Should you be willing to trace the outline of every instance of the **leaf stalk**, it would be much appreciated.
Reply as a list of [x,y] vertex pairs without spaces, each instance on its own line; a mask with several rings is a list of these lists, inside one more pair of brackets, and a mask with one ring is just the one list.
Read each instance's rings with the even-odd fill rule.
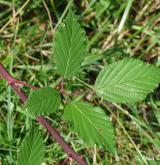
[[[37,119],[38,122],[44,126],[52,137],[60,144],[63,149],[68,155],[70,157],[76,161],[79,165],[86,165],[88,164],[84,161],[82,156],[77,153],[71,148],[69,144],[65,142],[65,140],[61,137],[60,132],[50,125],[46,118],[42,116],[38,116]],[[9,73],[1,63],[0,64],[0,73],[1,75],[8,83],[19,96],[23,103],[25,103],[26,102],[28,98],[27,96],[15,82],[16,79],[9,74]]]

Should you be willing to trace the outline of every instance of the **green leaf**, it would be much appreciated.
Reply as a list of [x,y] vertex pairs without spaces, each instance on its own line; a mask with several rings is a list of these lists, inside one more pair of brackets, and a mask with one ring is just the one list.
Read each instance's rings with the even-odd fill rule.
[[81,28],[79,23],[78,22],[76,16],[72,13],[74,12],[70,11],[67,16],[64,22],[64,24],[61,24],[58,28],[55,34],[54,45],[54,50],[55,60],[57,67],[59,73],[65,77],[71,77],[75,75],[76,75],[79,70],[83,59],[84,59],[84,55],[86,54],[86,47],[87,43],[86,42],[86,38],[84,34],[84,32]]
[[41,164],[43,159],[44,159],[44,154],[45,148],[42,137],[40,135],[37,130],[32,130],[25,138],[22,142],[20,149],[20,152],[18,154],[18,165],[39,165]]
[[36,115],[51,114],[49,113],[55,112],[60,104],[61,101],[59,92],[56,90],[50,87],[44,87],[37,90],[33,90],[31,93],[29,98],[26,104],[26,106],[29,112]]
[[115,144],[114,131],[111,123],[109,119],[102,110],[98,107],[93,107],[91,104],[82,102],[72,102],[65,107],[64,116],[65,119],[71,122],[71,124],[76,132],[78,132],[79,136],[84,139],[85,142],[89,145],[98,144],[96,145],[102,146],[106,146],[108,149],[109,150],[113,152],[115,151]]
[[147,95],[149,93],[153,91],[153,89],[157,87],[160,81],[160,69],[157,68],[151,65],[135,59],[125,59],[118,62],[105,66],[98,76],[95,85],[95,90],[97,94],[98,95],[102,98],[112,102],[119,103],[134,103],[138,101],[143,100]]

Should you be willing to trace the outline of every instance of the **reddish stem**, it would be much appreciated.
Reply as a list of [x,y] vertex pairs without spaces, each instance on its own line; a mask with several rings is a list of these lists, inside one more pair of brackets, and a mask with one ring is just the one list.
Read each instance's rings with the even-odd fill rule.
[[[59,132],[60,131],[58,131],[50,125],[46,118],[42,116],[38,116],[37,119],[37,121],[45,127],[51,135],[61,146],[68,155],[70,157],[76,161],[79,165],[87,165],[87,163],[83,160],[82,156],[75,152],[69,145],[70,144],[67,144],[61,136]],[[19,82],[14,78],[12,77],[4,67],[1,63],[0,65],[0,73],[2,76],[14,90],[23,102],[24,103],[26,102],[28,98],[26,94],[22,91],[20,87],[16,85],[16,81]]]
[[16,79],[15,80],[13,83],[20,86],[25,86],[30,88],[34,90],[35,90],[39,88],[31,85],[26,82],[24,82],[20,81]]

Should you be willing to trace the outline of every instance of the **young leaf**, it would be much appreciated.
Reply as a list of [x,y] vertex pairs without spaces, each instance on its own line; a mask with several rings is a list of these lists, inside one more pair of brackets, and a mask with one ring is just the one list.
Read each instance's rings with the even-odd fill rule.
[[39,133],[37,132],[39,131],[33,130],[25,137],[25,138],[22,143],[20,148],[20,152],[18,154],[18,165],[39,165],[41,164],[44,157],[45,146],[44,145],[43,140]]
[[36,115],[49,114],[56,111],[56,110],[60,104],[61,101],[59,92],[56,90],[50,87],[44,87],[37,90],[32,91],[28,100],[26,104],[26,106],[29,112]]
[[72,13],[74,12],[70,11],[67,16],[64,22],[64,24],[61,24],[58,28],[55,34],[54,45],[54,50],[55,60],[57,67],[59,73],[65,77],[71,77],[75,75],[79,70],[83,59],[86,52],[86,38],[84,34],[84,32],[81,28],[79,23],[78,22],[76,16]]
[[117,103],[134,103],[138,101],[143,100],[147,95],[149,93],[155,88],[157,87],[159,82],[160,82],[160,69],[157,68],[151,65],[135,59],[125,59],[118,62],[108,65],[105,67],[103,69],[98,76],[98,77],[95,84],[95,90],[98,95],[103,98],[109,101]]
[[92,107],[92,105],[88,103],[80,102],[72,102],[65,107],[64,116],[65,119],[71,122],[71,124],[76,132],[78,132],[79,136],[85,140],[88,145],[91,145],[96,144],[100,146],[107,146],[108,150],[112,151],[113,153],[115,150],[115,146],[114,131],[111,123],[109,119],[102,110],[98,107]]

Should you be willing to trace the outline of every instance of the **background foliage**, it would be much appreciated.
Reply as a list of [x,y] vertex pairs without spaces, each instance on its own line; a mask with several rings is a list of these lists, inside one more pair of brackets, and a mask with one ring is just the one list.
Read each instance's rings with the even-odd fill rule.
[[[8,70],[17,78],[37,86],[49,86],[59,88],[59,83],[61,80],[55,68],[55,63],[52,59],[53,41],[54,29],[57,24],[58,20],[62,18],[66,7],[72,6],[88,36],[88,43],[87,48],[89,53],[86,57],[79,75],[82,80],[90,84],[94,84],[96,77],[103,66],[127,57],[134,57],[153,64],[158,67],[160,66],[160,28],[159,30],[160,2],[157,0],[146,0],[138,1],[136,0],[128,6],[128,1],[122,0],[117,1],[113,0],[101,0],[97,1],[93,0],[72,0],[68,1],[64,0],[60,1],[56,0],[30,0],[18,17],[14,18],[9,26],[0,32],[0,61],[7,66]],[[75,150],[82,154],[87,160],[89,164],[122,164],[158,164],[158,161],[152,160],[145,161],[140,157],[155,158],[160,152],[160,136],[159,132],[160,116],[160,93],[158,88],[143,101],[138,103],[127,106],[114,104],[95,99],[95,95],[90,92],[90,90],[77,80],[71,78],[71,82],[65,82],[65,88],[69,94],[73,90],[73,99],[83,98],[87,101],[95,105],[100,105],[109,116],[115,128],[116,136],[117,153],[114,155],[104,150],[100,150],[95,147],[89,148],[79,139],[77,135],[69,131],[67,123],[57,117],[59,113],[51,115],[48,119],[61,131],[63,136]],[[0,104],[1,108],[0,115],[0,162],[5,165],[14,164],[17,158],[17,151],[26,133],[31,127],[34,121],[28,116],[26,117],[24,109],[19,101],[19,99],[11,89],[7,85],[5,81],[0,81]],[[0,0],[0,29],[6,24],[8,20],[13,18],[15,14],[26,1],[22,0],[8,0],[4,1]],[[45,142],[47,146],[44,164],[52,164],[61,161],[66,156],[58,144],[52,142],[44,130],[39,127],[45,137]],[[122,29],[120,26],[124,13],[128,8],[130,12]],[[29,89],[25,87],[25,91],[29,94]]]

